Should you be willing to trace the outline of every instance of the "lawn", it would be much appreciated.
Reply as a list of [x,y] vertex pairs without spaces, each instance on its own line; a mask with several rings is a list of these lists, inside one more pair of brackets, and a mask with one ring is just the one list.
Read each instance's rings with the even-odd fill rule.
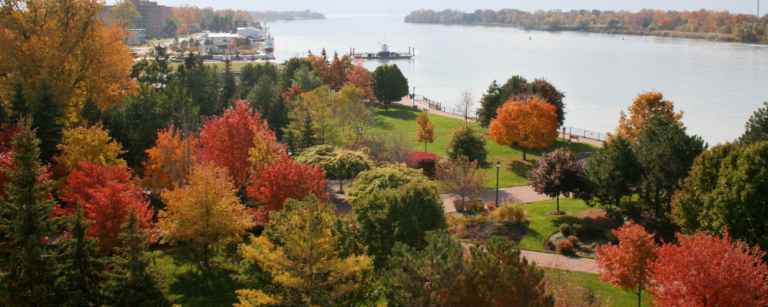
[[[544,151],[540,150],[527,150],[527,161],[522,161],[523,153],[522,148],[501,146],[488,139],[489,161],[494,164],[497,160],[501,162],[502,166],[499,176],[499,187],[507,187],[527,185],[528,181],[525,178],[525,174],[533,165],[533,161],[539,157]],[[420,113],[404,106],[390,106],[388,111],[381,108],[377,110],[377,123],[371,130],[376,131],[387,130],[405,134],[411,139],[414,145],[414,150],[424,151],[424,143],[416,143],[415,138],[417,125],[416,119]],[[429,118],[434,124],[437,138],[433,143],[427,144],[427,151],[440,155],[444,155],[447,139],[452,129],[464,123],[465,121],[433,114],[429,114]],[[495,167],[480,170],[487,176],[486,188],[496,188],[496,172]],[[580,152],[595,151],[597,147],[589,144],[579,143],[573,143],[571,148],[576,153]],[[560,138],[545,151],[550,151],[567,146],[567,142]],[[477,123],[470,124],[480,127]],[[487,129],[481,128],[484,133]]]
[[[632,293],[627,292],[620,288],[614,288],[609,282],[600,282],[598,274],[595,274],[579,272],[565,271],[566,274],[571,274],[573,275],[571,280],[585,283],[582,285],[591,289],[602,297],[603,303],[610,304],[610,306],[637,306],[637,295]],[[647,297],[644,293],[641,300],[643,307],[647,305]],[[559,271],[561,270],[544,268],[545,272],[552,272]]]
[[543,252],[550,252],[543,249],[543,245],[550,236],[559,230],[559,226],[564,223],[572,224],[578,220],[578,214],[585,210],[594,209],[588,206],[584,201],[571,198],[560,198],[560,209],[567,212],[568,214],[559,216],[546,214],[546,212],[552,211],[556,209],[556,201],[555,199],[529,203],[524,206],[530,222],[528,232],[521,242],[518,246],[521,249]]
[[[232,62],[231,64],[233,72],[234,71],[240,71],[246,64],[261,65],[265,63],[263,62]],[[212,65],[216,66],[220,69],[223,70],[225,67],[225,63],[221,62],[207,62],[204,64],[208,65]],[[176,69],[182,63],[170,63],[169,66],[174,69]],[[277,63],[273,63],[271,64],[275,64]]]
[[169,296],[175,299],[174,303],[180,306],[230,306],[238,302],[235,291],[244,287],[230,276],[237,273],[236,269],[238,258],[235,251],[235,244],[226,250],[219,251],[212,261],[217,264],[206,270],[202,270],[194,264],[194,257],[196,250],[192,247],[177,247],[166,250],[152,252],[155,257],[156,266],[165,278],[168,289]]

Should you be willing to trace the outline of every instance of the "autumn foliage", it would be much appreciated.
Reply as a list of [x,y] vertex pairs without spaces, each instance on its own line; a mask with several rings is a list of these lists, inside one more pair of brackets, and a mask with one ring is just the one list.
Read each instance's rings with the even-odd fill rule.
[[416,133],[416,142],[424,142],[426,150],[427,143],[431,143],[435,141],[437,137],[435,130],[434,125],[429,119],[427,110],[423,110],[417,119],[417,123],[418,125]]
[[346,81],[345,85],[352,85],[359,89],[363,90],[365,94],[362,98],[370,100],[376,99],[373,94],[372,83],[370,80],[370,73],[363,65],[363,59],[355,59],[347,71],[346,76]]
[[666,244],[658,250],[658,260],[649,266],[649,273],[651,280],[651,291],[654,295],[653,306],[681,306],[692,307],[715,306],[768,306],[768,268],[762,259],[767,255],[756,246],[751,248],[743,242],[731,240],[726,230],[724,237],[710,236],[702,232],[690,236],[678,235],[679,246],[675,244]]
[[120,144],[109,136],[109,131],[105,129],[100,123],[92,126],[78,126],[74,128],[63,130],[62,144],[56,146],[63,153],[59,156],[53,159],[68,172],[72,171],[81,163],[88,163],[98,165],[104,167],[116,166],[127,167],[126,161],[118,156],[124,153]]
[[147,230],[150,225],[154,211],[149,205],[149,202],[138,185],[137,180],[131,178],[129,171],[124,167],[117,166],[105,167],[92,164],[81,164],[67,178],[66,185],[62,199],[66,205],[58,208],[54,211],[58,215],[69,215],[75,212],[79,202],[83,207],[87,218],[93,222],[88,231],[88,236],[98,239],[99,254],[108,254],[116,247],[120,245],[119,235],[123,224],[131,207],[135,208],[142,226]]
[[656,115],[667,116],[673,118],[678,125],[682,126],[681,119],[683,115],[683,111],[676,113],[674,111],[674,105],[672,101],[664,100],[663,93],[655,91],[641,93],[635,99],[630,107],[628,108],[629,116],[623,111],[621,111],[619,125],[611,136],[621,136],[632,141],[636,141],[647,121],[652,117]]
[[525,149],[541,149],[549,147],[555,140],[558,134],[558,125],[556,112],[556,108],[538,96],[534,96],[528,99],[511,99],[497,110],[497,117],[491,121],[489,133],[489,137],[499,145],[510,146],[517,143],[524,148],[523,160],[527,159]]
[[282,156],[281,158],[271,165],[259,167],[258,170],[259,177],[253,177],[250,185],[247,190],[248,196],[256,199],[257,203],[263,206],[255,210],[256,219],[260,223],[264,224],[269,222],[269,213],[273,211],[278,211],[282,210],[284,204],[287,199],[303,200],[308,195],[312,194],[322,202],[327,201],[327,194],[325,193],[326,181],[324,178],[324,174],[320,166],[302,164],[294,161],[286,156]]
[[250,153],[257,131],[268,130],[266,122],[262,121],[260,115],[248,106],[247,101],[237,100],[234,107],[226,109],[223,115],[210,117],[200,131],[199,152],[202,161],[210,161],[226,169],[228,173],[237,187],[245,186],[251,173]]
[[602,271],[600,278],[601,281],[608,282],[629,292],[637,294],[639,303],[642,292],[647,289],[651,279],[649,276],[647,269],[657,259],[657,253],[659,248],[653,240],[653,235],[647,233],[644,227],[638,225],[633,222],[629,222],[617,230],[612,231],[620,241],[619,245],[610,244],[606,246],[598,246],[596,250],[598,254],[596,264]]
[[164,189],[173,189],[182,185],[187,182],[191,168],[196,162],[196,156],[191,152],[197,145],[198,141],[192,134],[188,140],[182,138],[172,125],[166,130],[158,131],[158,138],[156,146],[146,151],[148,155],[148,160],[143,163],[145,169],[145,176],[142,181],[142,185],[151,188],[156,191]]

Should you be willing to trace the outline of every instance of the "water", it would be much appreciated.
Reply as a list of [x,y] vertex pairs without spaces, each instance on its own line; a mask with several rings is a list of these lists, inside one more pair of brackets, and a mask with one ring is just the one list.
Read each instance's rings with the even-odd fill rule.
[[540,32],[501,27],[405,24],[402,16],[332,16],[325,20],[270,22],[271,33],[276,37],[276,56],[280,62],[294,55],[305,55],[309,49],[318,55],[324,46],[331,57],[334,51],[345,55],[351,46],[358,52],[379,50],[378,41],[389,43],[391,51],[405,51],[414,46],[419,55],[409,60],[367,60],[365,66],[371,70],[384,63],[396,63],[419,95],[424,95],[447,106],[454,106],[464,89],[471,90],[478,101],[493,80],[503,83],[511,76],[519,74],[529,79],[546,78],[566,94],[566,125],[599,132],[612,131],[618,123],[619,112],[626,109],[639,92],[655,89],[664,93],[666,99],[674,101],[676,109],[686,111],[683,119],[689,133],[700,135],[711,144],[734,140],[743,133],[744,124],[751,114],[768,99],[768,46],[667,38],[613,35],[573,32]]

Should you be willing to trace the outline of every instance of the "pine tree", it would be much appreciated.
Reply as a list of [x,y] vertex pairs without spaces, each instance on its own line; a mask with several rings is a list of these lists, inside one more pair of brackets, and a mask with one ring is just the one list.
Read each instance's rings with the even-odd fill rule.
[[24,87],[22,81],[19,78],[14,84],[13,91],[13,95],[10,102],[9,100],[12,113],[13,122],[17,122],[22,118],[30,113],[29,108],[24,91]]
[[0,99],[0,125],[4,124],[9,122],[8,114],[6,110],[7,110],[6,102],[1,98]]
[[38,137],[40,140],[40,159],[44,162],[49,161],[55,154],[59,152],[56,146],[60,143],[62,138],[64,125],[59,121],[64,117],[64,113],[61,108],[61,104],[57,102],[51,85],[44,77],[37,91],[34,104],[32,109],[33,119],[32,128],[36,129]]
[[59,243],[61,250],[58,285],[63,289],[63,296],[66,300],[65,306],[99,306],[101,297],[99,290],[101,279],[100,274],[103,270],[104,266],[103,262],[94,256],[97,251],[96,239],[86,237],[91,222],[85,219],[85,212],[82,206],[78,206],[78,210],[68,218],[68,236],[62,239]]
[[55,302],[55,277],[56,260],[54,247],[49,244],[48,236],[57,231],[57,221],[51,218],[53,211],[53,203],[48,196],[49,182],[40,182],[39,178],[43,177],[44,168],[40,167],[38,140],[30,126],[31,119],[28,117],[20,121],[20,129],[14,136],[13,168],[6,171],[11,180],[6,187],[7,201],[2,202],[2,214],[0,214],[0,231],[5,235],[7,240],[0,242],[0,250],[8,251],[9,255],[0,258],[0,295],[0,304],[7,306],[48,306]]
[[95,103],[93,99],[87,98],[85,101],[83,106],[80,111],[80,116],[82,121],[86,122],[90,125],[96,124],[101,121],[101,115],[102,113],[99,107]]
[[158,276],[150,265],[150,258],[147,254],[148,247],[146,236],[140,228],[140,223],[135,209],[131,209],[125,222],[122,226],[123,232],[119,235],[123,245],[115,249],[117,253],[114,257],[114,271],[108,274],[108,279],[103,288],[103,293],[107,296],[108,306],[119,307],[126,306],[172,306],[162,290]]
[[237,82],[233,73],[232,68],[231,62],[228,58],[225,62],[224,78],[221,91],[220,105],[220,109],[229,107],[232,103],[237,90]]

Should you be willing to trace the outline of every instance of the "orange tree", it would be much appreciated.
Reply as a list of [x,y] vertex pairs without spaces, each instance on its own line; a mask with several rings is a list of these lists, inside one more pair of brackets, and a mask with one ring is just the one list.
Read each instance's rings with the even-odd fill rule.
[[648,234],[643,226],[630,222],[617,230],[613,231],[621,243],[618,245],[597,246],[597,258],[596,265],[603,271],[600,277],[601,281],[610,283],[627,291],[638,295],[638,307],[641,305],[641,296],[643,291],[647,289],[651,279],[648,273],[648,267],[656,260],[659,247],[655,243],[652,239],[654,235]]
[[434,125],[428,118],[428,112],[425,108],[416,120],[418,125],[416,133],[416,142],[425,142],[425,152],[427,149],[427,143],[431,143],[435,141],[437,137],[435,132]]
[[50,82],[53,94],[67,116],[66,123],[77,119],[78,110],[87,98],[91,98],[101,109],[124,100],[136,88],[136,82],[129,78],[133,63],[129,48],[122,42],[127,35],[125,30],[116,26],[109,27],[102,22],[99,15],[103,10],[104,1],[96,0],[2,0],[0,9],[0,63],[0,96],[5,97],[11,93],[14,84],[22,83],[26,97],[33,97],[41,82]]
[[526,160],[526,149],[543,149],[548,147],[555,142],[558,132],[558,125],[556,112],[556,108],[538,96],[534,96],[526,100],[514,98],[510,100],[497,110],[497,117],[491,121],[489,135],[491,139],[499,145],[508,146],[518,143],[523,149],[523,160]]
[[145,151],[150,158],[142,163],[145,168],[145,175],[142,181],[143,186],[152,188],[155,191],[160,191],[164,189],[172,190],[183,185],[187,182],[192,167],[196,162],[196,156],[192,153],[192,149],[196,147],[198,142],[194,135],[190,135],[188,139],[183,139],[179,132],[172,125],[166,130],[158,131],[158,137],[156,146]]
[[709,236],[702,231],[690,236],[677,235],[680,245],[666,244],[658,250],[658,260],[649,266],[649,275],[652,281],[650,286],[654,295],[654,306],[689,306],[693,307],[714,306],[768,306],[768,284],[765,279],[768,275],[768,267],[763,260],[765,253],[757,246],[751,248],[741,241],[732,241],[727,232],[723,237]]
[[629,115],[622,111],[620,117],[619,125],[611,136],[622,136],[627,139],[633,141],[637,141],[639,135],[648,120],[655,115],[659,115],[671,117],[678,126],[683,127],[681,120],[683,114],[682,110],[677,113],[674,112],[674,105],[672,101],[665,100],[662,93],[654,90],[650,92],[640,93],[628,109]]

